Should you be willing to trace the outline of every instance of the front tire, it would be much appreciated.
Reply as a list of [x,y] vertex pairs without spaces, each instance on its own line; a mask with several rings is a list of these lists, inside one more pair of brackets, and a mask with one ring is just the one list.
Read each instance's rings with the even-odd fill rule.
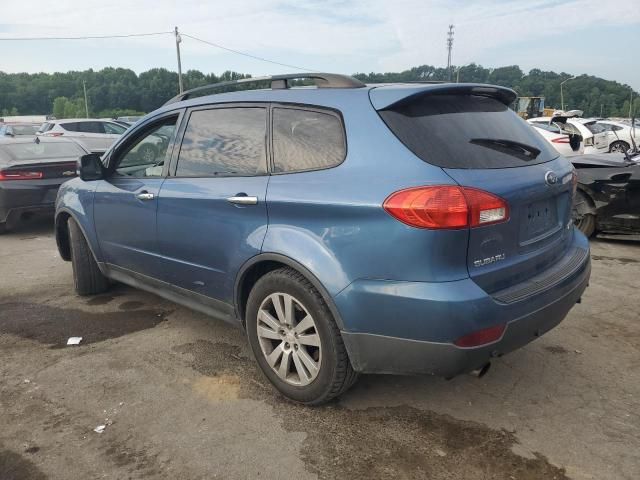
[[300,403],[314,405],[325,403],[343,393],[355,383],[357,376],[350,363],[340,332],[330,311],[320,294],[302,274],[290,268],[282,268],[268,273],[257,281],[249,295],[246,311],[246,325],[249,342],[261,370],[274,387],[287,398]]
[[109,286],[109,280],[102,274],[82,232],[76,221],[70,218],[68,222],[71,250],[71,257],[73,270],[74,286],[77,293],[82,296],[98,294],[107,290]]

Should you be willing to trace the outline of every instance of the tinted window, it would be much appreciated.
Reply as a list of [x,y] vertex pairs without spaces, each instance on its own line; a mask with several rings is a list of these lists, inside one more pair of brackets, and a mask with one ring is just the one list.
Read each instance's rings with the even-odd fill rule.
[[81,131],[79,127],[80,124],[76,122],[70,122],[66,123],[63,123],[59,125],[64,129],[68,131],[78,132]]
[[85,133],[105,133],[102,122],[78,122],[78,131]]
[[300,171],[333,167],[339,164],[344,160],[346,152],[344,135],[341,121],[336,115],[305,110],[284,108],[274,108],[273,113],[273,128],[274,172],[283,172]]
[[434,95],[423,97],[395,108],[381,111],[380,115],[396,136],[412,151],[423,160],[431,164],[447,168],[493,168],[514,167],[545,162],[557,157],[558,153],[541,137],[531,130],[530,126],[500,101],[487,97],[468,95]]
[[242,176],[262,174],[266,173],[266,109],[262,108],[227,108],[196,111],[192,112],[185,132],[178,160],[176,176]]
[[126,147],[123,153],[117,152],[116,168],[115,170],[117,174],[135,177],[153,177],[162,176],[163,168],[168,158],[168,147],[174,135],[178,116],[175,116],[164,119],[147,130],[139,137]]

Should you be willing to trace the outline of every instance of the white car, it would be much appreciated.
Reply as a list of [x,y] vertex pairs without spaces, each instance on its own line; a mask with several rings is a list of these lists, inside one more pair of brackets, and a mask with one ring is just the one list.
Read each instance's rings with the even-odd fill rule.
[[584,154],[607,153],[609,145],[607,133],[603,127],[597,125],[596,120],[577,118],[574,116],[569,116],[570,111],[567,114],[559,113],[552,117],[539,117],[527,120],[534,125],[557,125],[563,132],[574,135],[579,135],[582,139],[584,147]]
[[609,144],[609,152],[624,152],[632,148],[634,141],[636,145],[640,145],[640,127],[632,127],[631,125],[619,122],[608,120],[601,120],[596,122],[603,127],[607,133]]
[[[541,135],[562,155],[567,157],[584,154],[584,143],[581,136],[577,133],[570,133],[561,126],[554,123],[546,124],[529,121],[535,131]],[[569,129],[573,128],[570,125]]]
[[42,124],[36,134],[40,136],[48,136],[55,137],[62,136],[75,140],[91,152],[102,154],[126,131],[126,128],[114,122],[96,119],[65,119],[63,120],[51,120]]

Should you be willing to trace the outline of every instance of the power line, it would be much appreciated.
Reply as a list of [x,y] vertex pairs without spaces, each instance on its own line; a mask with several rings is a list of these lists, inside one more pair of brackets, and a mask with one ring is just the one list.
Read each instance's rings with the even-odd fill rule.
[[175,33],[171,31],[167,31],[165,32],[137,33],[132,34],[110,35],[83,36],[63,37],[0,37],[0,41],[32,41],[55,40],[78,40],[101,39],[121,38],[140,37],[162,35]]
[[[49,41],[72,40],[110,39],[166,35],[176,35],[176,31],[170,31],[143,33],[138,33],[114,35],[71,36],[65,37],[0,37],[0,41]],[[284,63],[272,60],[237,50],[184,33],[181,33],[181,35],[216,48],[257,60],[293,69],[311,72],[318,71],[312,69]]]
[[214,47],[233,53],[248,57],[257,60],[278,65],[282,66],[310,72],[314,72],[318,70],[310,69],[289,64],[287,64],[267,59],[267,58],[257,56],[244,52],[236,50],[199,38],[193,36],[185,33],[181,33],[181,35]]

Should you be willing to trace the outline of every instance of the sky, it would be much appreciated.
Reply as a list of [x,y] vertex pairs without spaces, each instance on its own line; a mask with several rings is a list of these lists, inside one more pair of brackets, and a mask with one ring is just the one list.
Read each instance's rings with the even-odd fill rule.
[[123,67],[139,72],[160,66],[177,71],[175,41],[171,34],[135,38],[90,40],[5,41],[1,38],[57,36],[110,35],[172,31],[175,25],[183,33],[233,49],[289,65],[285,67],[232,53],[183,36],[181,46],[183,70],[193,69],[220,74],[227,69],[257,75],[295,72],[295,68],[342,73],[399,71],[423,64],[446,66],[446,34],[449,23],[455,25],[453,63],[459,65],[475,62],[488,68],[517,64],[525,71],[535,68],[579,75],[584,73],[627,84],[640,92],[640,0],[447,0],[299,0],[294,2],[275,0],[44,0],[13,1],[3,0],[0,10],[0,72],[46,72]]

